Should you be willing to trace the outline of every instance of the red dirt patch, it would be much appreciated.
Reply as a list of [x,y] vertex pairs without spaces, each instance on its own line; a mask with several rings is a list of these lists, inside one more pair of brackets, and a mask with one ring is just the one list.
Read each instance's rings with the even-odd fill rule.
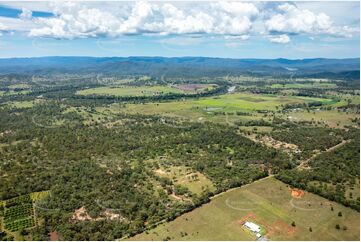
[[292,197],[297,198],[302,198],[303,194],[304,196],[304,191],[297,189],[292,189],[291,192]]
[[55,231],[49,233],[50,239],[50,241],[58,241],[59,240],[59,236],[57,232]]

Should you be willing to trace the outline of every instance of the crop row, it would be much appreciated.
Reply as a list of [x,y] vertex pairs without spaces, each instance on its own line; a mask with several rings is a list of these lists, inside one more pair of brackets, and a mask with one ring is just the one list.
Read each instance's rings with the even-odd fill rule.
[[20,196],[19,196],[5,201],[5,207],[8,208],[12,207],[13,206],[20,205],[18,204],[30,203],[32,202],[31,198],[29,194],[26,195]]
[[13,232],[21,229],[33,227],[35,225],[34,218],[32,217],[31,217],[23,219],[14,221],[13,222],[5,223],[5,229],[6,229]]
[[9,222],[28,217],[33,215],[33,208],[32,204],[21,204],[23,205],[19,205],[11,207],[10,208],[5,210],[5,214],[4,219],[6,223]]

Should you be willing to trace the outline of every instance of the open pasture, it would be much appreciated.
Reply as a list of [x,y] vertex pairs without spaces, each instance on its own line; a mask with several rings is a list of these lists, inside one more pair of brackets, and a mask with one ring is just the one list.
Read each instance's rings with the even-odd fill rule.
[[222,95],[215,97],[202,99],[195,101],[195,103],[206,107],[221,107],[223,111],[235,111],[246,110],[251,111],[264,110],[268,110],[270,111],[278,109],[276,107],[281,105],[290,104],[304,103],[315,102],[321,102],[326,103],[332,100],[326,99],[305,97],[289,96],[282,96],[261,94],[241,93],[236,93],[234,94],[230,94]]
[[10,89],[9,91],[0,91],[0,96],[5,96],[18,95],[25,94],[23,95],[30,93],[30,90],[14,90]]
[[100,107],[95,110],[102,113],[109,109],[111,113],[124,113],[135,114],[154,115],[158,115],[166,117],[170,117],[178,119],[185,121],[197,122],[201,122],[210,121],[220,123],[229,123],[231,124],[237,121],[244,121],[257,120],[262,118],[261,115],[256,113],[245,116],[238,116],[233,113],[231,114],[216,114],[220,112],[224,112],[222,108],[210,109],[203,105],[196,104],[193,100],[187,100],[185,101],[158,103],[132,104],[128,104],[124,107],[123,105],[115,104],[111,105],[110,108],[106,108]]
[[118,87],[101,87],[86,89],[79,91],[76,92],[77,95],[98,95],[121,96],[156,96],[168,94],[173,93],[184,93],[183,91],[177,88],[168,86],[144,86],[140,87],[130,86],[122,86]]
[[342,95],[334,95],[342,100],[340,100],[340,101],[329,105],[333,107],[337,107],[346,106],[349,102],[350,104],[359,105],[360,103],[360,97],[357,95],[344,94]]
[[[124,105],[114,104],[110,106],[110,111],[116,113],[121,112],[134,114],[138,113],[148,115],[161,115],[171,117],[180,118],[195,122],[204,121],[211,121],[221,123],[226,123],[231,124],[240,121],[244,122],[252,120],[258,120],[262,118],[264,114],[261,112],[268,111],[276,111],[278,106],[289,104],[304,103],[319,101],[326,103],[332,101],[329,99],[311,98],[307,97],[283,96],[242,93],[241,93],[236,93],[232,94],[228,94],[212,97],[188,100],[159,103],[131,104]],[[105,108],[99,108],[96,110],[101,112],[105,110]],[[237,115],[237,112],[242,112],[242,115]]]
[[277,84],[273,84],[266,87],[281,89],[303,89],[320,88],[318,89],[327,88],[335,88],[337,87],[336,83],[326,82],[313,82],[309,83],[293,83]]
[[[171,222],[162,224],[155,228],[131,238],[131,240],[161,240],[165,239],[178,240],[256,240],[254,235],[241,226],[242,222],[250,221],[260,225],[268,239],[273,240],[360,240],[360,230],[359,213],[351,209],[330,201],[319,196],[306,192],[295,192],[287,185],[273,178],[266,178],[240,188],[234,189],[214,197],[211,202],[179,217]],[[340,225],[340,229],[336,229],[336,225]],[[342,216],[337,215],[341,212]]]
[[195,93],[209,90],[213,89],[216,85],[206,84],[184,84],[180,85],[172,86],[174,87],[188,93]]
[[4,104],[7,105],[12,108],[32,108],[35,104],[35,102],[33,101],[10,101],[12,102],[8,102]]
[[172,167],[165,168],[167,167],[162,167],[159,169],[155,170],[155,174],[161,177],[166,177],[170,179],[176,184],[187,187],[191,192],[199,195],[206,188],[207,188],[211,191],[215,191],[215,188],[210,180],[200,172],[195,172],[190,169],[187,169],[187,167],[180,166],[178,167],[172,166]]
[[308,112],[304,110],[300,110],[300,111],[293,112],[283,115],[283,118],[287,119],[291,121],[312,121],[316,122],[320,125],[322,125],[326,124],[333,128],[342,127],[348,125],[354,125],[356,124],[351,121],[359,116],[360,115],[354,112],[344,112],[340,110],[312,110]]

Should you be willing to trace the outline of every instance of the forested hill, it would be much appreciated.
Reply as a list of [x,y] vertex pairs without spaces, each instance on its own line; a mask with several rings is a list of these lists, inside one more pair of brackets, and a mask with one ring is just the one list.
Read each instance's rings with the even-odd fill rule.
[[176,57],[172,58],[158,57],[40,57],[38,58],[18,58],[0,59],[0,74],[8,74],[12,73],[25,74],[37,74],[60,73],[64,72],[69,73],[89,73],[89,72],[120,75],[128,75],[133,74],[159,76],[163,75],[177,77],[219,76],[239,74],[268,75],[288,75],[293,72],[296,75],[306,75],[310,76],[315,75],[325,75],[329,76],[335,75],[339,78],[358,79],[360,62],[359,58],[339,59],[324,59],[324,58],[292,60],[286,59],[239,59],[196,57]]

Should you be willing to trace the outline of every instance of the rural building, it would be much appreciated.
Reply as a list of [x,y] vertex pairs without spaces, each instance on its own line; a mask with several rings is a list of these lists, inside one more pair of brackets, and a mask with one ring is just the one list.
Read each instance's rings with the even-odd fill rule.
[[260,228],[257,224],[250,222],[245,222],[244,225],[245,227],[255,233],[260,233]]

